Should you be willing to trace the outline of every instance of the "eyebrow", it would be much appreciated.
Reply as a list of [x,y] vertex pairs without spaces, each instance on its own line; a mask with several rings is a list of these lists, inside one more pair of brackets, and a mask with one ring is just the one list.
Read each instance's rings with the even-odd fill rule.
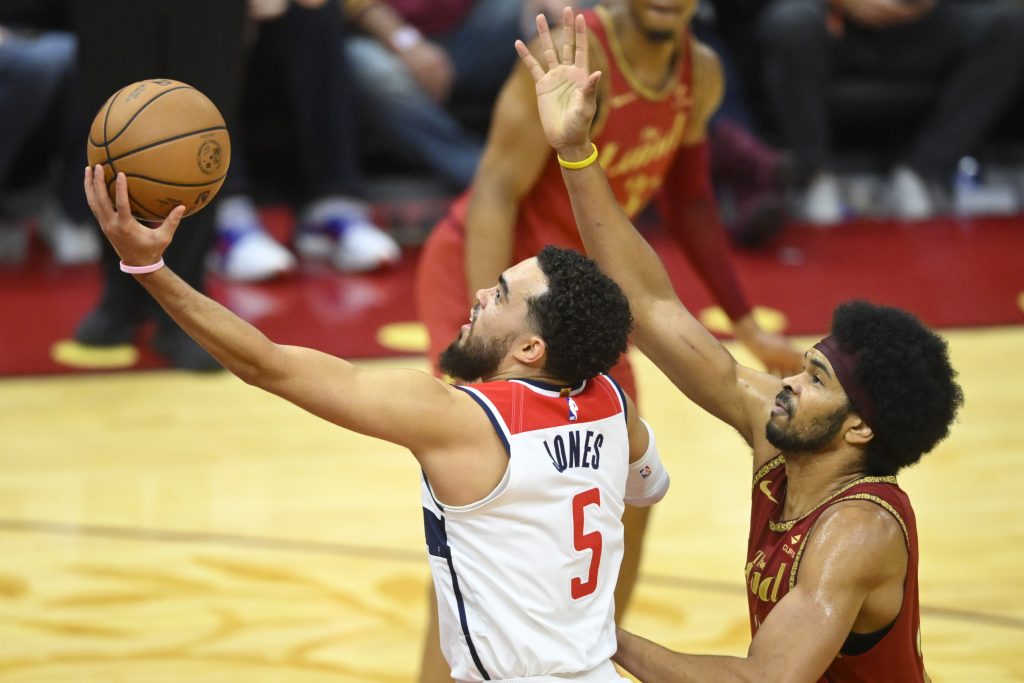
[[808,359],[810,363],[818,367],[830,378],[832,378],[832,375],[827,366],[820,360],[816,357],[809,357]]
[[505,277],[503,274],[499,276],[498,282],[499,280],[499,285],[502,291],[504,296],[507,298],[509,294],[509,288]]

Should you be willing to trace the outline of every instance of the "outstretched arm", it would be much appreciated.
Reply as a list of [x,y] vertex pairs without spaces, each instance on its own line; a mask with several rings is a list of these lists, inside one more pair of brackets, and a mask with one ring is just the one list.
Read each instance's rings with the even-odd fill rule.
[[[476,410],[460,393],[428,375],[410,370],[365,371],[339,358],[310,349],[275,344],[254,327],[190,286],[165,267],[135,276],[172,318],[216,359],[244,381],[278,395],[316,415],[348,429],[406,446],[422,459],[444,450],[446,443],[476,417]],[[101,166],[85,171],[85,189],[88,203],[104,232],[126,265],[137,266],[159,262],[185,211],[183,206],[176,207],[160,227],[151,230],[138,223],[130,214],[126,177],[120,172],[116,180],[117,209],[110,203]]]
[[[588,252],[623,289],[629,299],[636,323],[634,338],[641,350],[692,400],[739,431],[757,449],[771,401],[781,384],[775,378],[738,366],[730,354],[682,305],[658,256],[635,229],[615,199],[600,165],[592,164],[579,168],[563,168],[563,177],[570,195],[577,224]],[[520,40],[515,46],[535,81],[540,117],[548,142],[565,162],[585,161],[594,150],[589,135],[590,124],[596,110],[596,88],[601,74],[588,72],[586,27],[583,18],[567,9],[563,16],[564,42],[560,53],[555,49],[545,19],[538,17],[539,40],[547,68],[543,67]]]

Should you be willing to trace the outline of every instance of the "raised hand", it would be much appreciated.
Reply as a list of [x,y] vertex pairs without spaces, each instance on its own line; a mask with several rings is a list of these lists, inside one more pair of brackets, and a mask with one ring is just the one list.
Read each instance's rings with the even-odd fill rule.
[[103,232],[125,264],[131,266],[146,266],[158,262],[174,235],[186,208],[182,206],[175,207],[158,228],[148,228],[137,221],[131,214],[125,173],[118,173],[115,182],[116,207],[110,202],[102,166],[98,165],[93,168],[85,168],[84,186],[87,202]]
[[521,40],[515,41],[516,50],[535,81],[540,119],[548,142],[557,150],[571,150],[575,148],[585,150],[584,157],[590,153],[590,127],[596,111],[597,85],[601,76],[599,70],[590,74],[588,64],[589,58],[586,23],[582,15],[574,15],[570,7],[563,9],[563,27],[564,41],[560,51],[555,48],[546,18],[542,14],[537,17],[538,39],[547,68],[541,65]]
[[767,372],[778,377],[786,377],[799,373],[803,364],[803,354],[785,337],[779,334],[767,331],[760,327],[752,312],[733,322],[734,333],[737,339],[764,365]]
[[798,373],[802,366],[803,356],[785,336],[760,330],[754,339],[747,340],[745,344],[748,348],[761,362],[769,373],[779,377],[787,377]]

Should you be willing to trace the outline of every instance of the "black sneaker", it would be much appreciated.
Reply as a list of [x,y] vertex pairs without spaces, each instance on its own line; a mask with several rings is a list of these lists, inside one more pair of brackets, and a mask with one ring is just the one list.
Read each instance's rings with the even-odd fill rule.
[[103,347],[120,345],[132,343],[141,322],[136,316],[131,316],[114,307],[101,304],[87,315],[81,322],[75,332],[74,339],[83,345]]

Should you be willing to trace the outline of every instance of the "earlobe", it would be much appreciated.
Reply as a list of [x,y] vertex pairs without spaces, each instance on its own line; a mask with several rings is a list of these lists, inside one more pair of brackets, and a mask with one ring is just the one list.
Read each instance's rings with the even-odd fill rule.
[[855,422],[846,430],[845,438],[848,443],[855,446],[862,447],[866,446],[873,439],[873,430],[866,424],[862,418],[854,414]]
[[532,366],[542,366],[546,355],[546,345],[542,338],[532,335],[518,342],[514,355],[517,361],[525,365]]

